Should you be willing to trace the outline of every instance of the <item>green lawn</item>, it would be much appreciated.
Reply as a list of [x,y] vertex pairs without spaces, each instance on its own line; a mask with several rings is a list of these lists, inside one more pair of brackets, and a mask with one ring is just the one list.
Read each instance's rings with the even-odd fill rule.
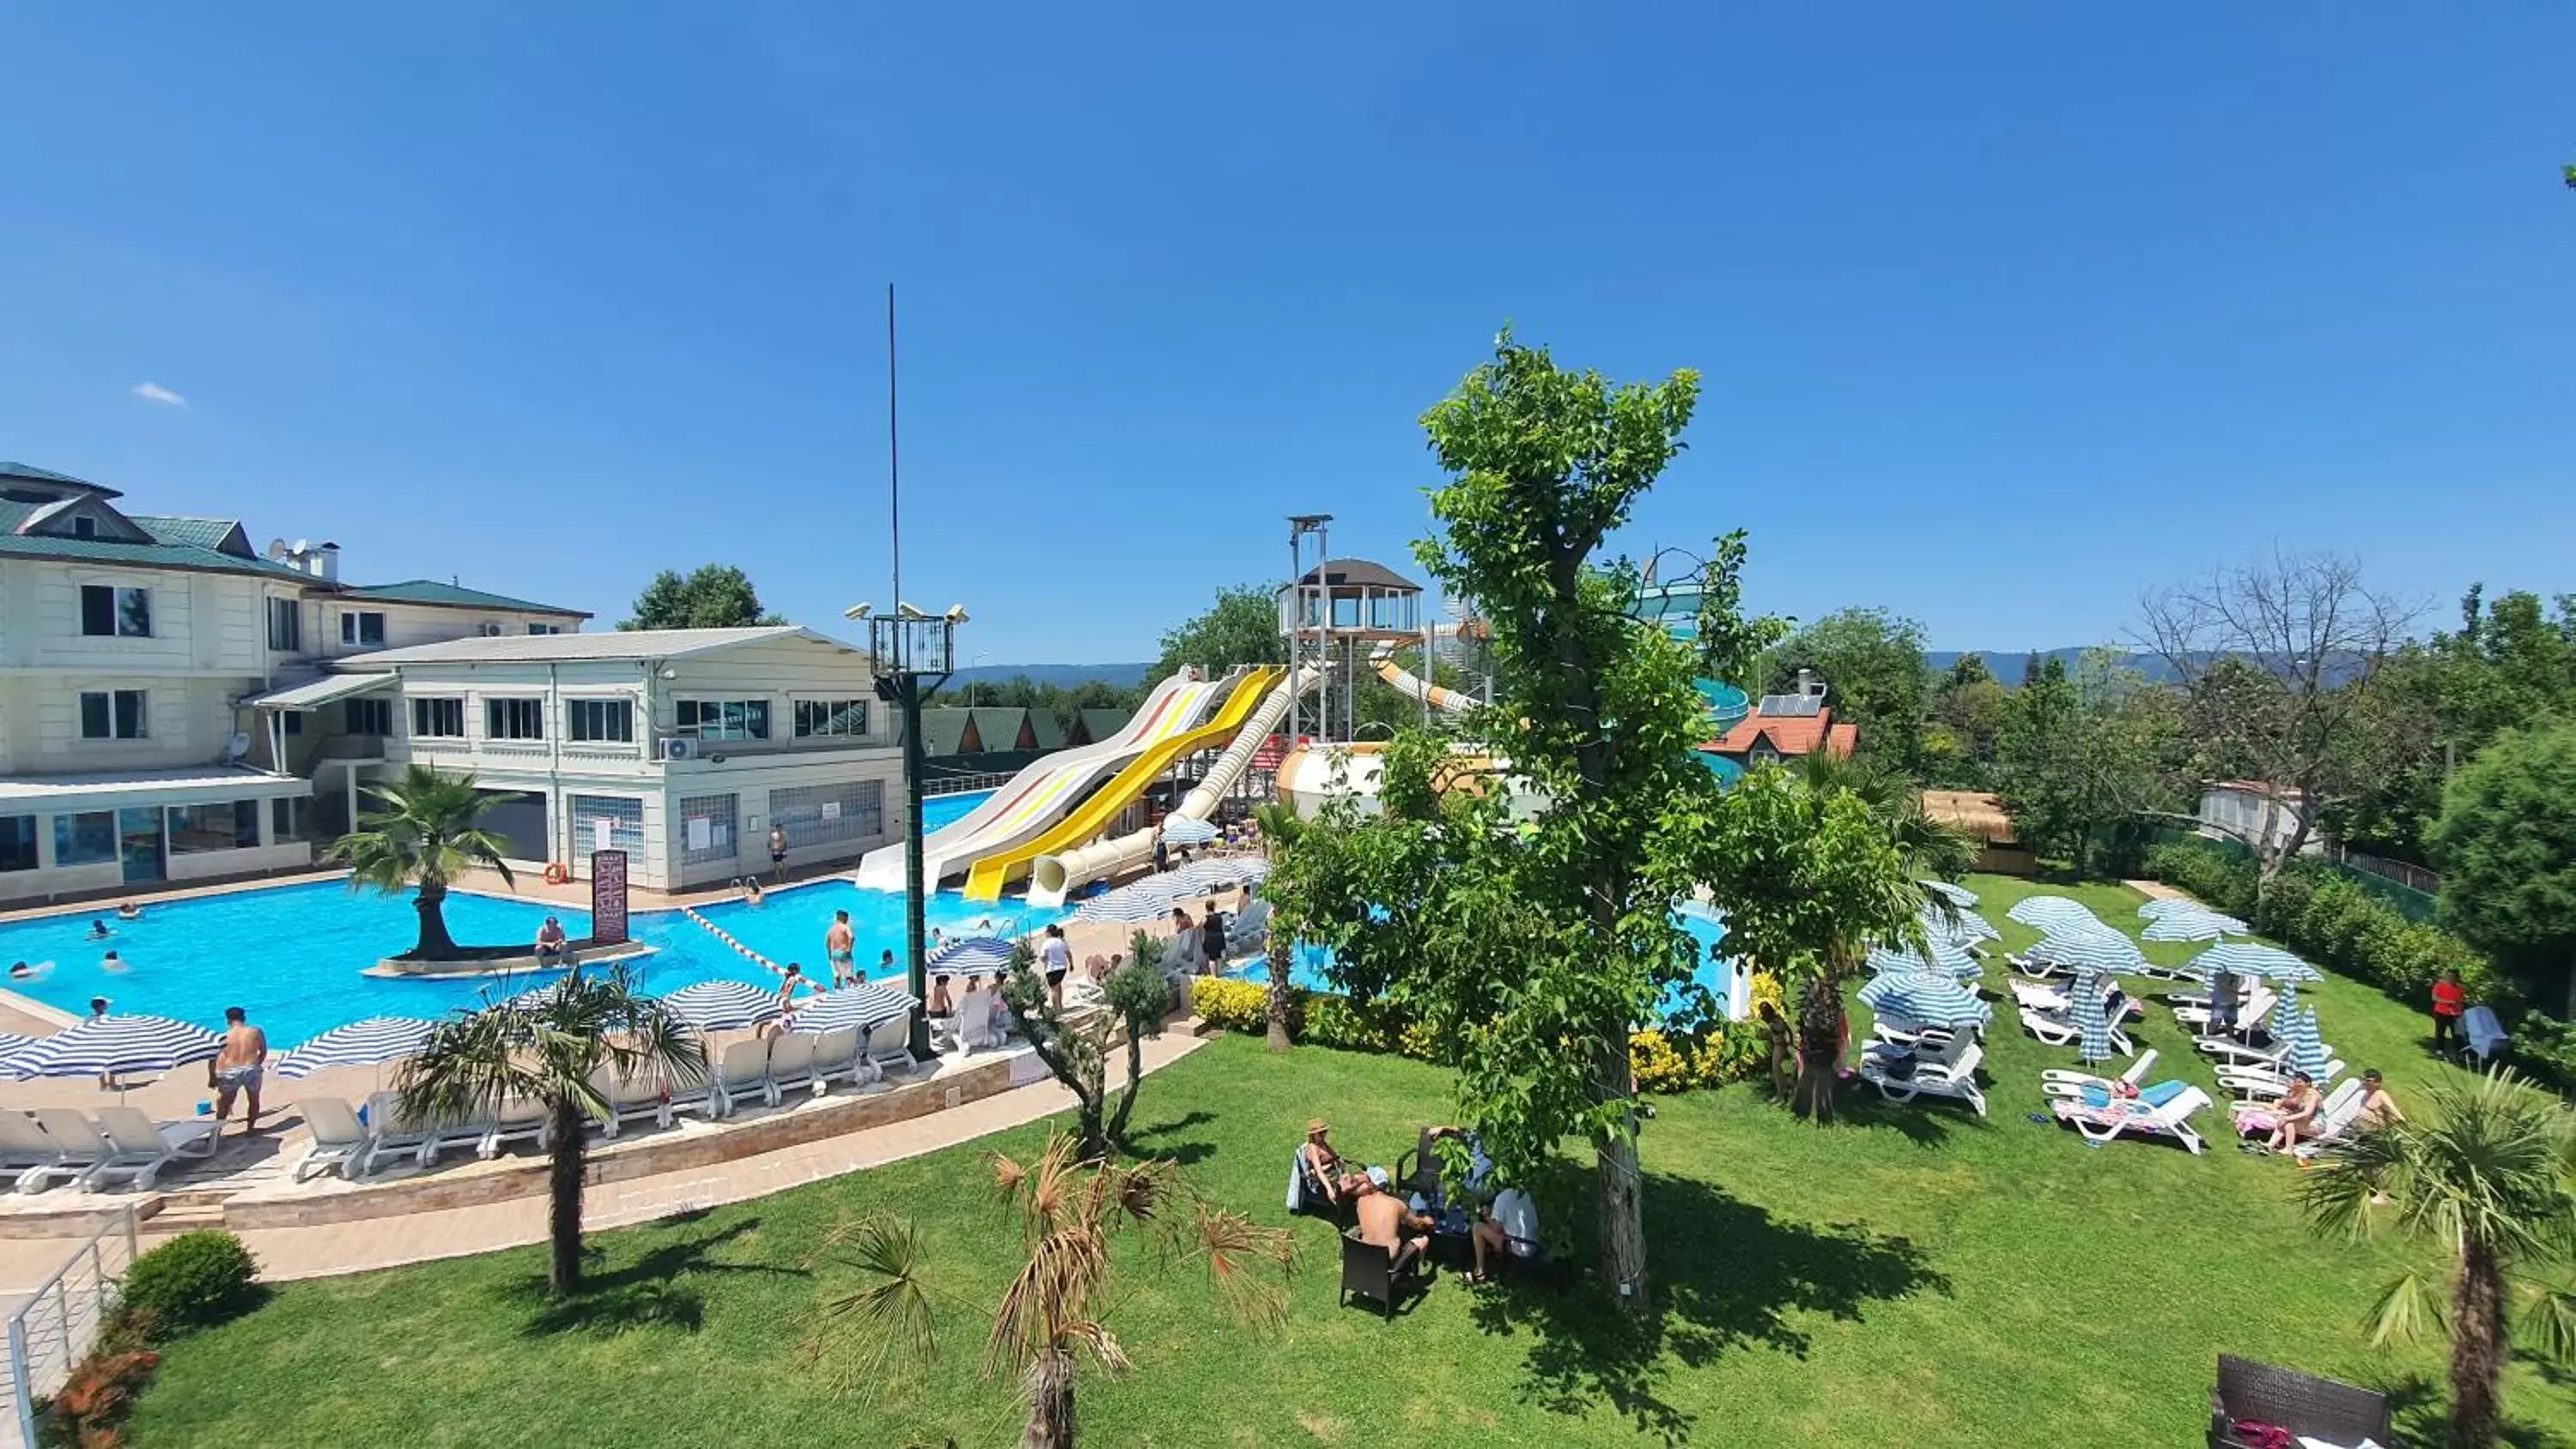
[[[1159,1276],[1138,1254],[1111,1322],[1139,1366],[1127,1379],[1085,1381],[1085,1442],[1124,1446],[1407,1444],[2175,1445],[2197,1441],[2215,1353],[2232,1350],[2368,1383],[2439,1382],[2438,1351],[2371,1352],[2354,1324],[2404,1248],[2319,1243],[2287,1199],[2294,1168],[2232,1151],[2218,1113],[2203,1114],[2212,1155],[2126,1141],[2090,1151],[2069,1132],[2031,1123],[2037,1070],[2073,1059],[2020,1037],[2001,1010],[1988,1054],[1994,1116],[1981,1123],[1955,1105],[1856,1110],[1828,1131],[1797,1123],[1744,1088],[1663,1101],[1645,1140],[1648,1230],[1664,1313],[1658,1328],[1628,1333],[1580,1293],[1440,1283],[1398,1322],[1334,1306],[1338,1259],[1329,1226],[1297,1220],[1304,1256],[1287,1330],[1266,1342],[1224,1325],[1197,1276]],[[977,1446],[1015,1441],[1013,1388],[974,1377],[982,1327],[963,1307],[947,1316],[944,1366],[871,1400],[836,1394],[830,1370],[800,1357],[801,1322],[821,1294],[852,1281],[817,1253],[822,1233],[843,1215],[888,1208],[920,1219],[939,1283],[958,1301],[989,1303],[1014,1266],[1015,1232],[990,1203],[980,1150],[1034,1148],[1038,1129],[679,1221],[598,1235],[598,1290],[576,1310],[551,1314],[535,1294],[543,1259],[535,1249],[285,1288],[251,1317],[176,1345],[135,1421],[136,1443],[398,1445],[817,1443]],[[1214,1195],[1277,1222],[1287,1154],[1308,1114],[1329,1114],[1346,1148],[1389,1160],[1420,1122],[1447,1117],[1443,1074],[1415,1063],[1309,1049],[1273,1059],[1257,1040],[1222,1039],[1150,1080],[1140,1112],[1150,1148],[1179,1157]],[[2382,1065],[2404,1099],[2431,1075],[2416,1014],[2354,983],[2313,990],[2328,1038],[2355,1067]],[[2526,1443],[2576,1442],[2576,1416],[2563,1391],[2516,1367],[2507,1397]],[[2215,1086],[2160,1006],[2141,1032],[2188,1079]],[[2073,889],[2107,919],[2134,928],[2136,896],[2116,887]],[[2033,938],[2000,916],[2026,885],[1975,880],[2014,948]],[[2195,947],[2149,946],[2157,958],[2183,959]]]

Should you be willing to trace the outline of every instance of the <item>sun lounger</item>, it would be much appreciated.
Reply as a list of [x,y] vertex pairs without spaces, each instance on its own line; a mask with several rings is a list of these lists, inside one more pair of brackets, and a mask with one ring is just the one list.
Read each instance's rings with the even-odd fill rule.
[[775,1037],[770,1044],[768,1068],[768,1101],[772,1106],[780,1105],[788,1089],[803,1088],[809,1098],[817,1081],[814,1064],[817,1035],[791,1032]]
[[[87,1173],[108,1159],[113,1151],[99,1126],[86,1113],[71,1108],[35,1108],[28,1115],[41,1126],[62,1154],[60,1165],[51,1175],[63,1176],[77,1184],[85,1180]],[[21,1190],[34,1191],[33,1186]]]
[[2087,1141],[2101,1143],[2126,1133],[2168,1137],[2181,1143],[2195,1155],[2205,1152],[2205,1142],[2189,1123],[2190,1116],[2213,1103],[2198,1087],[2186,1087],[2158,1105],[2145,1098],[2114,1098],[2106,1105],[2096,1105],[2082,1098],[2052,1097],[2050,1106],[2060,1121],[2072,1124]]
[[1955,1033],[1936,1028],[1926,1028],[1900,1039],[1893,1038],[1867,1043],[1863,1050],[1863,1061],[1877,1060],[1885,1062],[1907,1059],[1916,1064],[1952,1068],[1976,1042],[1969,1033]]
[[[2357,1114],[2362,1090],[2359,1080],[2345,1081],[2322,1099],[2316,1116],[2302,1133],[2303,1138],[2327,1135],[2331,1124],[2339,1118],[2346,1124]],[[2277,1128],[2278,1118],[2273,1109],[2278,1097],[2271,1100],[2240,1100],[2230,1107],[2230,1118],[2237,1132],[2244,1136],[2267,1136]],[[2330,1129],[2339,1135],[2340,1127]]]
[[871,1079],[874,1074],[864,1055],[861,1032],[856,1026],[818,1034],[815,1040],[812,1063],[813,1076],[819,1087],[827,1091],[833,1080],[845,1080],[855,1086]]
[[2139,1084],[2157,1059],[2157,1051],[2151,1048],[2141,1052],[2116,1078],[2063,1069],[2049,1069],[2042,1072],[2042,1087],[2044,1094],[2053,1097],[2081,1098],[2088,1087],[2108,1092],[2119,1082],[2133,1086]]
[[1934,1096],[1966,1101],[1981,1118],[1987,1114],[1986,1099],[1973,1078],[1982,1060],[1982,1048],[1970,1042],[1950,1063],[1927,1062],[1917,1058],[1908,1074],[1892,1061],[1864,1059],[1859,1069],[1859,1077],[1877,1087],[1883,1096],[1892,1101],[1909,1102],[1920,1096]]
[[76,1162],[70,1160],[65,1147],[38,1119],[18,1110],[0,1110],[0,1170],[13,1174],[15,1190],[24,1193],[38,1192],[55,1175],[73,1181],[94,1164],[105,1143],[95,1130],[84,1127],[86,1141],[99,1142],[99,1149]]
[[353,1179],[363,1174],[361,1166],[375,1138],[346,1101],[338,1098],[307,1098],[297,1103],[311,1138],[311,1148],[293,1170],[292,1180],[298,1182],[337,1165],[344,1177]]
[[2365,1095],[2357,1079],[2342,1084],[2329,1094],[2307,1138],[2292,1149],[2301,1158],[2311,1158],[2352,1132],[2359,1120]]
[[79,1180],[82,1190],[95,1191],[110,1180],[127,1179],[137,1191],[150,1191],[161,1169],[183,1158],[205,1159],[213,1156],[219,1124],[211,1119],[158,1123],[140,1110],[129,1107],[101,1107],[94,1116],[111,1152]]
[[500,1111],[487,1121],[475,1149],[478,1157],[488,1161],[497,1157],[506,1145],[515,1141],[530,1141],[542,1153],[550,1148],[552,1135],[552,1114],[545,1104],[536,1101],[512,1100],[504,1103]]
[[899,1072],[908,1074],[916,1065],[909,1047],[911,1015],[907,1012],[872,1027],[865,1044],[865,1060],[880,1078]]
[[729,1116],[741,1101],[757,1098],[765,1105],[775,1101],[768,1080],[769,1041],[754,1039],[730,1043],[720,1056],[712,1087],[717,1116]]
[[[2290,1087],[2290,1074],[2286,1068],[2271,1068],[2222,1062],[2216,1069],[2217,1080],[2241,1103],[2267,1104],[2285,1094]],[[2332,1088],[2347,1066],[2341,1059],[2331,1059],[2314,1079],[2314,1085],[2321,1089]]]
[[606,1138],[616,1138],[626,1121],[650,1120],[657,1126],[670,1126],[671,1116],[663,1085],[658,1077],[627,1078],[618,1076],[611,1068],[604,1067],[592,1074],[590,1084],[606,1103],[609,1111],[595,1123]]
[[683,1111],[696,1110],[711,1121],[721,1115],[721,1099],[717,1089],[716,1061],[710,1059],[707,1070],[695,1084],[685,1086],[671,1082],[663,1083],[666,1112],[663,1125],[669,1125]]

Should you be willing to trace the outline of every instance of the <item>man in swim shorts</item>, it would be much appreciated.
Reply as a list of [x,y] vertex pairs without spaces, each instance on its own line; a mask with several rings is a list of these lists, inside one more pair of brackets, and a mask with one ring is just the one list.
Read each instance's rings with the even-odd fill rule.
[[855,936],[847,910],[837,910],[826,937],[826,954],[830,965],[834,990],[857,981],[854,958]]
[[256,1133],[261,1104],[261,1084],[268,1047],[263,1030],[247,1023],[244,1009],[238,1006],[225,1008],[226,1029],[223,1048],[210,1064],[209,1085],[218,1091],[215,1112],[218,1134],[224,1121],[228,1116],[236,1093],[246,1093],[245,1133]]

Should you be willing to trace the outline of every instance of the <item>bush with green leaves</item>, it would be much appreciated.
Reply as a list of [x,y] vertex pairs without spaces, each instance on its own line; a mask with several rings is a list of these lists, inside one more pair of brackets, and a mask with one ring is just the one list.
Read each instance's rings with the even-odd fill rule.
[[122,1306],[147,1317],[156,1335],[165,1339],[224,1322],[256,1306],[260,1297],[255,1259],[235,1235],[219,1230],[207,1229],[184,1232],[134,1259],[123,1283]]

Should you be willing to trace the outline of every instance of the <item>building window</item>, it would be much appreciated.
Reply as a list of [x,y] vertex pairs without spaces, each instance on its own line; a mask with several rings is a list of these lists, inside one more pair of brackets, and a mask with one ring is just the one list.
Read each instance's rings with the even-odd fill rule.
[[54,817],[55,861],[57,867],[109,863],[119,859],[116,815],[112,810],[58,815]]
[[385,641],[385,615],[379,611],[350,611],[341,613],[341,640],[344,645],[365,646],[382,646]]
[[351,735],[383,736],[392,735],[392,700],[380,697],[354,698],[343,701],[344,719],[344,732]]
[[785,832],[791,850],[841,841],[872,839],[884,834],[883,781],[867,780],[820,786],[774,789],[768,793],[771,823]]
[[288,710],[282,712],[283,724],[283,732],[289,736],[299,735],[303,732],[305,712],[300,710]]
[[271,598],[267,602],[268,619],[267,624],[269,651],[279,653],[296,653],[302,650],[300,601],[292,599]]
[[769,738],[769,702],[765,700],[704,700],[682,699],[677,702],[677,734],[705,740],[764,740]]
[[80,696],[81,738],[93,740],[136,740],[148,738],[146,692],[141,690],[83,691]]
[[151,592],[148,588],[83,585],[82,590],[82,632],[85,636],[108,637],[151,637]]
[[284,844],[310,840],[311,802],[308,798],[281,797],[271,800],[271,836],[274,843]]
[[0,816],[0,872],[32,870],[39,867],[37,816]]
[[573,820],[574,839],[571,847],[577,854],[616,848],[639,858],[645,847],[642,801],[638,798],[573,794],[566,798]]
[[462,739],[465,735],[464,699],[455,697],[424,697],[411,700],[412,733],[415,737]]
[[206,853],[252,847],[259,845],[258,801],[248,800],[170,807],[167,812],[168,848],[174,854]]
[[730,861],[734,858],[738,797],[732,794],[682,798],[680,802],[680,859],[683,865]]
[[530,623],[526,627],[527,635],[536,636],[556,635],[562,633],[561,626],[553,624]]
[[74,538],[95,538],[97,534],[97,519],[86,516],[76,516],[72,521]]
[[578,742],[616,742],[631,743],[633,739],[633,702],[625,698],[603,699],[574,699],[567,701],[568,720],[567,725],[568,739]]
[[867,734],[867,702],[862,699],[838,699],[834,700],[796,700],[792,706],[794,735],[798,738],[825,737],[859,737]]
[[533,698],[498,698],[486,700],[486,738],[498,740],[542,740],[544,736],[543,700]]

